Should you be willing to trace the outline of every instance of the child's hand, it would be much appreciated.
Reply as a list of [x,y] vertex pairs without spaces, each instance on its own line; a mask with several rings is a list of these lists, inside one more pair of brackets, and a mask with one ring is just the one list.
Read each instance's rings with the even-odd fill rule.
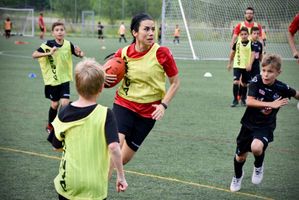
[[51,47],[50,54],[51,55],[52,55],[57,51],[57,47],[55,45],[52,49]]
[[75,51],[76,55],[77,55],[82,58],[84,55],[83,50],[82,52],[79,46],[75,46]]
[[230,71],[232,67],[231,63],[230,62],[227,66],[227,70]]
[[116,188],[117,192],[123,192],[127,189],[128,185],[125,179],[123,178],[124,179],[119,179],[118,177],[116,184]]
[[251,71],[252,67],[249,63],[246,67],[246,71],[249,72]]
[[281,97],[277,99],[271,103],[271,107],[276,109],[288,104],[289,100],[288,98],[283,98]]

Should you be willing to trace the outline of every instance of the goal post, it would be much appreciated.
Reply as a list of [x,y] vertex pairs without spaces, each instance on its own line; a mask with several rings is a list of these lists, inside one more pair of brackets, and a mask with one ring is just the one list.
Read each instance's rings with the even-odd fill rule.
[[[232,36],[232,30],[237,23],[244,21],[244,11],[249,6],[254,8],[255,12],[254,20],[265,27],[267,39],[266,42],[266,52],[270,52],[279,54],[285,59],[292,59],[292,54],[288,45],[287,36],[288,26],[298,11],[299,7],[298,0],[288,0],[284,1],[278,0],[246,0],[242,1],[236,0],[229,1],[225,0],[163,0],[161,21],[162,25],[162,45],[168,46],[171,50],[175,58],[180,59],[188,59],[193,60],[197,59],[204,60],[227,60],[230,52],[230,43]],[[177,24],[180,28],[181,32],[180,37],[180,44],[173,44],[174,34],[174,30]],[[296,43],[299,44],[298,37]]]
[[82,28],[81,32],[82,36],[92,36],[93,38],[95,31],[95,22],[94,11],[88,10],[84,10],[83,12],[82,10],[81,16]]
[[0,21],[3,22],[5,21],[7,17],[9,17],[12,23],[12,29],[11,34],[13,35],[28,36],[33,37],[35,32],[34,25],[34,9],[24,9],[14,8],[0,7]]

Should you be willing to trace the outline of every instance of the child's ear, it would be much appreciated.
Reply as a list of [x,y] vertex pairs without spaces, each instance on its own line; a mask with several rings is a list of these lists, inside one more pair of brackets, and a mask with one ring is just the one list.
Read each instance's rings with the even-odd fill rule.
[[104,87],[104,82],[101,87],[100,87],[98,92],[101,93],[102,92]]

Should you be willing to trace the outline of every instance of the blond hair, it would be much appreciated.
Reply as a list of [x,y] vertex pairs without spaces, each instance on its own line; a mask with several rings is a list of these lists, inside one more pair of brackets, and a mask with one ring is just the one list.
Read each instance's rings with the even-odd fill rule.
[[101,65],[97,62],[96,62],[94,58],[85,58],[84,60],[80,62],[76,65],[75,72],[76,87],[78,94],[86,98],[90,98],[90,97],[98,94],[100,90],[100,88],[104,86],[103,85],[105,80],[105,74],[103,70],[101,69]]
[[282,70],[281,69],[281,65],[282,63],[281,56],[277,54],[275,54],[267,53],[264,57],[263,55],[263,59],[261,63],[262,67],[264,67],[270,65],[272,65],[270,66],[278,71]]

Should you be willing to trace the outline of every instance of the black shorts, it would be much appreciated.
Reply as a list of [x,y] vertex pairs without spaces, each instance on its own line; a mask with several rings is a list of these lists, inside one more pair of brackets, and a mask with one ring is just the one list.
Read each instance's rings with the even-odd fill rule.
[[141,145],[144,140],[152,129],[153,128],[156,121],[150,118],[145,118],[134,112],[126,108],[116,104],[114,104],[112,109],[115,115],[117,121],[118,129],[119,133],[125,134],[125,138],[126,142],[131,149],[136,152]]
[[68,99],[70,98],[70,82],[66,82],[59,85],[55,86],[48,85],[45,85],[45,97],[51,100],[52,101],[59,101],[61,98]]
[[43,32],[44,32],[44,27],[40,27],[40,31]]
[[233,80],[235,81],[240,79],[240,78],[242,74],[242,80],[241,78],[242,83],[246,83],[245,84],[249,83],[250,77],[249,72],[246,71],[246,69],[234,68],[233,69]]
[[8,35],[10,35],[11,31],[12,30],[5,30],[5,34]]
[[249,71],[250,76],[250,80],[257,75],[261,74],[260,73],[260,69],[259,66],[252,66],[252,68],[250,72]]
[[273,141],[273,135],[274,129],[270,128],[253,129],[249,129],[246,127],[242,125],[241,129],[238,136],[236,140],[237,144],[236,153],[238,155],[248,152],[251,152],[251,144],[253,140],[254,139],[258,139],[263,142],[264,146],[264,151],[265,151],[269,143]]

